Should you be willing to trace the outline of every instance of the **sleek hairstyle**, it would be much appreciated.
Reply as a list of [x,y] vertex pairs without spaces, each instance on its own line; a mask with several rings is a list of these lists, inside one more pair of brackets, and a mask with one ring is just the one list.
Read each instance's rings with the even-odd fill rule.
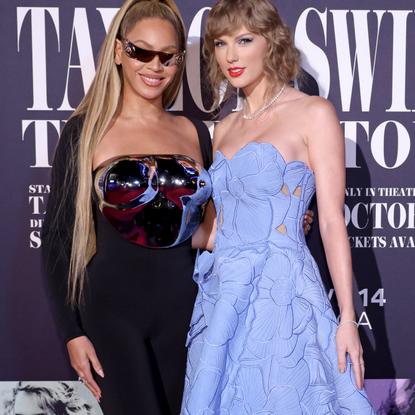
[[213,7],[207,17],[203,51],[204,56],[208,64],[208,75],[214,96],[213,108],[218,105],[222,97],[226,100],[229,96],[233,89],[222,72],[216,60],[214,39],[219,38],[224,35],[234,34],[243,26],[254,34],[263,36],[267,40],[268,50],[263,62],[264,72],[268,80],[269,86],[265,99],[268,99],[278,81],[288,84],[301,74],[301,55],[299,51],[294,45],[290,28],[284,24],[279,15],[277,8],[267,0],[219,0]]
[[25,393],[36,397],[38,407],[46,414],[55,415],[70,415],[78,413],[82,413],[84,415],[92,414],[92,407],[79,398],[72,387],[63,382],[53,382],[53,386],[47,387],[40,382],[25,382],[21,381],[17,385],[11,392],[11,397],[3,402],[5,412],[4,415],[12,415],[15,413],[14,409],[17,395],[21,393]]
[[[123,83],[122,68],[114,63],[116,40],[126,36],[138,21],[149,18],[158,18],[172,22],[179,39],[179,50],[185,50],[186,44],[186,34],[184,25],[176,5],[172,0],[127,0],[115,16],[101,49],[95,77],[86,95],[71,117],[84,117],[84,121],[81,135],[78,146],[74,149],[72,158],[77,174],[77,189],[75,205],[75,216],[68,281],[70,290],[69,295],[72,305],[80,302],[82,295],[82,289],[86,270],[86,266],[96,251],[96,238],[93,220],[92,199],[91,191],[92,187],[92,164],[95,151],[116,111],[122,91]],[[184,69],[184,63],[179,67],[173,80],[163,93],[162,100],[163,107],[167,108],[171,104],[178,92]]]

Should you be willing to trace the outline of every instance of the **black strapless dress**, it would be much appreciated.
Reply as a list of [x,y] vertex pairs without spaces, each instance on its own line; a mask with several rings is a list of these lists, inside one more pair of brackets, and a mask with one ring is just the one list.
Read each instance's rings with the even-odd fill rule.
[[[97,251],[87,267],[88,275],[84,290],[84,301],[80,310],[70,310],[64,300],[68,258],[55,261],[62,246],[50,243],[49,229],[62,182],[68,143],[64,141],[79,136],[79,127],[73,122],[62,132],[61,152],[58,146],[54,168],[51,193],[43,233],[45,269],[60,323],[64,331],[66,341],[84,334],[91,339],[105,373],[105,378],[95,377],[102,390],[101,405],[104,415],[179,414],[183,390],[186,359],[185,342],[197,289],[192,280],[194,261],[189,238],[169,248],[159,249],[149,248],[132,242],[104,217],[100,210],[96,209],[95,218],[97,242]],[[205,168],[211,163],[211,147],[209,134],[203,123],[194,122],[198,132]],[[59,240],[65,240],[64,233],[70,234],[70,223],[73,212],[65,212]]]

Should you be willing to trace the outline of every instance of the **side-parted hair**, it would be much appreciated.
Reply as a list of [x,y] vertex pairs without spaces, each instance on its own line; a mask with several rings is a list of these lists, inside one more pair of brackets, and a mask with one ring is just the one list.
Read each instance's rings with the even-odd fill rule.
[[[83,285],[86,273],[86,266],[96,252],[96,238],[93,219],[92,200],[92,164],[95,151],[110,123],[116,111],[122,91],[123,83],[122,68],[115,63],[115,48],[116,40],[126,36],[138,21],[149,18],[158,18],[172,22],[179,39],[179,51],[186,49],[186,31],[178,9],[173,0],[127,0],[114,17],[101,49],[96,74],[90,87],[84,98],[71,117],[84,117],[81,137],[72,157],[73,165],[67,167],[77,169],[77,191],[75,205],[75,216],[68,281],[70,302],[73,306],[81,301]],[[184,63],[178,68],[174,79],[163,93],[162,102],[164,109],[168,108],[178,93],[184,69]]]
[[279,15],[277,8],[267,0],[219,0],[212,8],[207,18],[203,49],[203,53],[208,65],[208,75],[214,96],[213,108],[217,107],[224,94],[224,101],[229,97],[233,89],[222,72],[215,58],[215,47],[214,40],[225,35],[232,35],[244,27],[249,31],[254,34],[263,36],[267,40],[268,50],[263,62],[264,72],[268,80],[269,86],[265,99],[269,99],[277,82],[282,82],[288,84],[301,75],[301,54],[294,44],[290,28],[284,24]]

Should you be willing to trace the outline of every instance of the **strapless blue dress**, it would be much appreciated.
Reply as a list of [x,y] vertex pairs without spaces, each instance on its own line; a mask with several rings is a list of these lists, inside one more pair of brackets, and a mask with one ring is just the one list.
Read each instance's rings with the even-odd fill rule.
[[295,161],[287,164],[277,150],[271,144],[251,142],[228,160],[218,151],[209,172],[212,180],[214,202],[217,214],[217,230],[213,253],[204,252],[197,258],[194,276],[199,288],[187,341],[188,355],[182,415],[238,415],[259,414],[264,415],[375,414],[365,392],[357,389],[350,360],[344,374],[339,374],[335,338],[337,322],[319,274],[319,270],[306,244],[302,224],[303,218],[315,190],[314,174],[303,162]]

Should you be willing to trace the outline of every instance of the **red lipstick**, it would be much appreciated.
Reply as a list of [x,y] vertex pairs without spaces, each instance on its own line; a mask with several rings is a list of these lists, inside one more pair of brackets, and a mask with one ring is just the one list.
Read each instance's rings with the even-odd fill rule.
[[236,77],[240,76],[244,72],[245,68],[239,67],[232,67],[227,69],[231,77]]

